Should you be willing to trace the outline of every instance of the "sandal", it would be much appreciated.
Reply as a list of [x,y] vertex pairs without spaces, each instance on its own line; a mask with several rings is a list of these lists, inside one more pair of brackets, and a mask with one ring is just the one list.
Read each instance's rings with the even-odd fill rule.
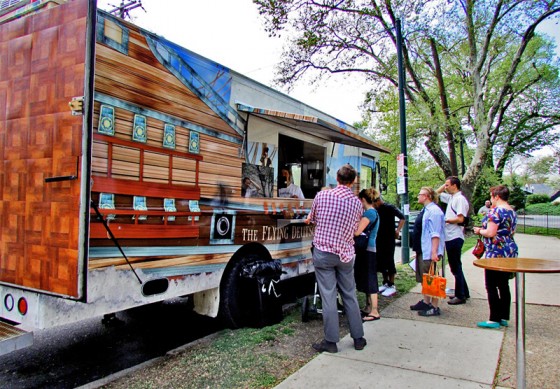
[[363,322],[367,322],[374,321],[381,319],[381,316],[376,316],[369,314],[365,316],[362,319]]

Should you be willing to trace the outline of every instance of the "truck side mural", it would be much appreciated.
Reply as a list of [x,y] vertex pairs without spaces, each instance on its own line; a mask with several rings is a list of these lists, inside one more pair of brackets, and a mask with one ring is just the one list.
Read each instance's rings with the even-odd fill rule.
[[[277,319],[279,308],[272,303],[281,287],[277,282],[313,272],[310,249],[314,228],[303,223],[316,192],[330,186],[337,169],[346,162],[365,169],[368,183],[375,183],[375,160],[387,149],[359,135],[355,129],[317,110],[123,20],[95,9],[95,1],[76,0],[53,6],[52,1],[35,2],[24,11],[3,10],[0,16],[0,154],[3,162],[0,172],[0,241],[0,316],[20,329],[46,328],[180,296],[192,295],[197,313],[213,316],[220,315],[230,326],[261,325]],[[25,313],[19,309],[19,301],[25,301]]]

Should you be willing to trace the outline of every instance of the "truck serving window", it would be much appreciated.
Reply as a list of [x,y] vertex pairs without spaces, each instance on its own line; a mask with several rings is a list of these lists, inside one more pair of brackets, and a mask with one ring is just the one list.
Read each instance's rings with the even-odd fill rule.
[[302,198],[313,199],[324,185],[325,171],[324,172],[325,160],[325,148],[309,142],[279,134],[278,178],[278,197]]

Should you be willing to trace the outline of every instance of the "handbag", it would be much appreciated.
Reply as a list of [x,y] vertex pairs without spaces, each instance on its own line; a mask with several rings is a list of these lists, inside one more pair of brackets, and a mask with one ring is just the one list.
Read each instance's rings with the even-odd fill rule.
[[422,286],[422,294],[425,295],[438,298],[446,298],[446,279],[438,274],[437,269],[437,263],[432,261],[430,268],[428,273],[423,273]]
[[482,239],[478,238],[477,242],[472,252],[472,254],[476,257],[480,259],[483,255],[485,251],[485,247],[483,242]]
[[364,250],[367,248],[369,240],[369,233],[367,234],[363,233],[358,236],[354,236],[354,246],[356,250]]
[[379,224],[379,216],[378,216],[375,222],[368,225],[360,235],[354,237],[354,246],[356,250],[363,250],[367,249],[368,244],[370,235],[375,225]]

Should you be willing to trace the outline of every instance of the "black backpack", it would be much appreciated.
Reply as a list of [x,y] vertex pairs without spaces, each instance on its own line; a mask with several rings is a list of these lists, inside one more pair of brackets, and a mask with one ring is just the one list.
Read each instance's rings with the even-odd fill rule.
[[[464,217],[464,219],[462,223],[457,223],[457,225],[468,228],[471,227],[472,221],[471,217],[470,217],[467,215],[463,215]],[[452,206],[450,201],[449,205],[451,208],[451,209],[455,214],[457,217],[457,213]],[[469,205],[469,209],[468,213],[470,210],[470,202]],[[468,200],[467,201],[468,203]]]

